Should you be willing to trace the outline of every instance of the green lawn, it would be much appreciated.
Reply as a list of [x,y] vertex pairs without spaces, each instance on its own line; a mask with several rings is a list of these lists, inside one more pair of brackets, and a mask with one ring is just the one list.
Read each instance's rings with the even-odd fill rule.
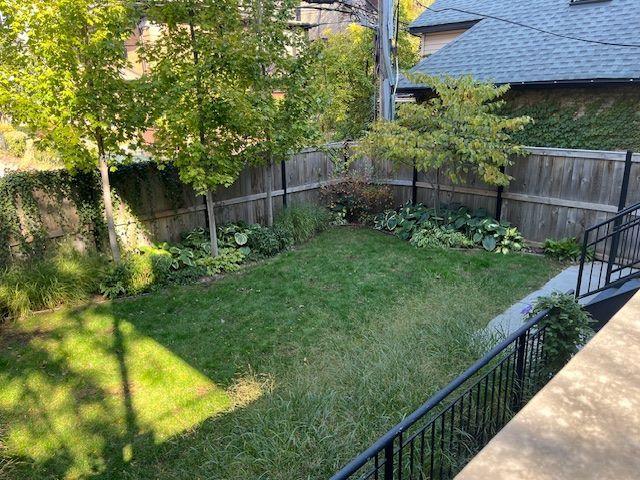
[[519,298],[544,283],[559,267],[543,258],[529,255],[501,255],[478,251],[434,251],[413,249],[407,242],[366,229],[337,228],[324,233],[305,246],[207,286],[177,287],[138,298],[39,315],[0,331],[0,478],[288,479],[325,478],[467,366],[482,353],[473,333]]

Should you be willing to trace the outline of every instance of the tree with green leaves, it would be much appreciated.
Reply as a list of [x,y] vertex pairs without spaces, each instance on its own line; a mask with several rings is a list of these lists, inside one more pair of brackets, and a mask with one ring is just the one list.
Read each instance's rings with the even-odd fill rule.
[[508,118],[498,113],[504,102],[501,98],[509,89],[508,85],[498,86],[488,83],[479,82],[468,76],[457,78],[441,78],[422,75],[409,75],[411,82],[430,86],[433,96],[425,102],[402,104],[398,110],[396,120],[392,122],[378,122],[362,141],[361,152],[372,158],[387,159],[399,164],[408,164],[423,172],[436,172],[436,207],[440,206],[440,177],[445,174],[454,184],[460,183],[467,173],[477,174],[486,184],[506,186],[512,178],[503,172],[505,167],[511,164],[510,156],[523,153],[522,147],[511,140],[511,133],[520,130],[532,120],[528,117]]
[[[326,33],[326,40],[322,45],[314,87],[323,97],[323,109],[319,119],[319,127],[326,141],[354,140],[360,138],[371,126],[375,119],[377,83],[375,57],[375,35],[373,30],[353,24],[342,32]],[[398,65],[400,69],[411,68],[418,60],[419,42],[417,38],[402,29],[398,34],[397,44]],[[403,23],[413,20],[420,11],[412,0],[400,0],[399,17]]]
[[246,34],[254,45],[255,61],[258,67],[257,74],[253,79],[251,89],[254,113],[258,117],[256,139],[249,148],[251,162],[265,165],[267,223],[271,225],[273,221],[272,183],[274,162],[287,159],[293,153],[310,144],[317,136],[316,116],[320,106],[320,94],[313,86],[317,62],[317,47],[307,42],[304,31],[289,26],[298,0],[248,0],[243,11],[252,20]]
[[145,78],[146,96],[150,109],[150,124],[154,132],[154,143],[148,147],[158,161],[173,163],[177,168],[181,179],[206,196],[208,213],[212,255],[217,255],[216,225],[213,210],[213,191],[220,186],[229,186],[236,180],[245,165],[249,149],[257,140],[259,119],[254,108],[255,100],[250,93],[254,79],[259,75],[253,39],[246,34],[245,16],[237,0],[179,0],[171,2],[150,2],[146,11],[149,20],[160,26],[161,34],[155,41],[141,49],[141,55],[151,66],[151,73]]
[[113,216],[109,180],[109,165],[114,159],[129,156],[127,145],[135,140],[142,120],[142,110],[136,102],[135,85],[122,79],[121,70],[126,67],[125,44],[137,19],[130,5],[121,1],[99,2],[87,0],[0,0],[0,110],[11,117],[12,122],[28,129],[35,137],[39,147],[51,149],[59,153],[69,170],[85,170],[99,168],[101,178],[105,214],[112,254],[116,263],[120,257]]

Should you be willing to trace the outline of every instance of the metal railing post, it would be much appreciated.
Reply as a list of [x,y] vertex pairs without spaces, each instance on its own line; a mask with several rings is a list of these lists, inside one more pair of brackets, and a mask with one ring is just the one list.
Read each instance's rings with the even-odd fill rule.
[[[610,284],[612,272],[617,257],[620,237],[620,227],[622,223],[622,217],[620,217],[615,220],[613,228],[613,235],[606,272],[605,283]],[[625,209],[628,191],[630,176],[630,170],[632,165],[633,151],[627,151],[622,184],[618,207],[618,213]]]
[[511,408],[513,412],[518,411],[522,405],[524,388],[525,355],[528,332],[523,332],[518,338],[516,344],[516,353],[515,376],[514,390],[512,391],[511,402]]
[[[580,261],[578,276],[575,294],[575,298],[579,298],[581,293],[582,279],[584,270],[584,266],[587,256],[588,242],[588,238],[590,230],[587,229],[584,234],[583,244],[582,247]],[[590,285],[590,278],[589,283],[587,290],[589,289]]]
[[390,442],[385,445],[384,452],[385,463],[384,468],[384,480],[393,480],[393,468],[394,464],[393,459],[393,438]]

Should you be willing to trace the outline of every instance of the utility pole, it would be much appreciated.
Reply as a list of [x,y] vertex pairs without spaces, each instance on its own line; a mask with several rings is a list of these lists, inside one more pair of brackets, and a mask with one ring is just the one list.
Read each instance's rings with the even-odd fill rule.
[[395,33],[395,28],[393,0],[378,0],[378,11],[377,48],[379,63],[378,67],[379,83],[379,118],[382,120],[390,120],[394,119],[395,101],[396,73],[393,65],[392,54],[392,44]]
[[[395,0],[377,0],[377,21],[376,26],[363,20],[356,23],[375,30],[376,66],[376,73],[379,81],[378,90],[378,113],[377,118],[381,120],[390,120],[394,119],[395,109],[396,71],[394,58],[397,53],[393,47],[396,27],[395,11],[394,6]],[[348,8],[353,7],[357,0],[305,0],[309,4],[334,4]],[[374,0],[367,0],[368,4],[375,10]]]

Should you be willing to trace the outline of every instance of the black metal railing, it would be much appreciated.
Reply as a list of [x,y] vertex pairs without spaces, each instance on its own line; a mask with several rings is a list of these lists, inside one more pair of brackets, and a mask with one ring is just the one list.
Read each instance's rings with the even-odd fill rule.
[[576,294],[576,298],[583,298],[619,285],[634,277],[640,276],[640,203],[621,210],[611,218],[587,229],[584,235]]
[[333,476],[332,480],[356,479],[407,480],[439,480],[453,478],[466,464],[550,378],[545,341],[546,328],[543,321],[550,312],[544,311],[529,320],[452,382],[384,435],[370,447]]

